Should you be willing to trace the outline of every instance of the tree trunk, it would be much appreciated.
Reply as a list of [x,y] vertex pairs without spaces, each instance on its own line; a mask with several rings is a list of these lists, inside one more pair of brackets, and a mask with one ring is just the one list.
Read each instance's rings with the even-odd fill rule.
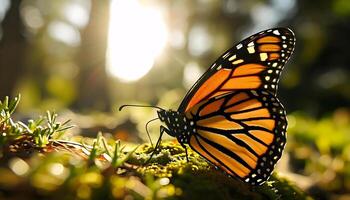
[[9,2],[11,3],[10,8],[7,13],[2,24],[3,36],[0,42],[0,100],[7,96],[11,95],[15,87],[18,80],[23,72],[24,66],[24,53],[26,46],[26,41],[23,34],[23,29],[24,27],[20,15],[20,7],[22,0],[13,0]]
[[101,111],[107,111],[110,107],[110,102],[107,84],[107,79],[105,69],[106,61],[105,57],[107,48],[108,24],[109,20],[109,12],[110,0],[91,0],[91,6],[90,21],[86,27],[82,32],[82,40],[80,52],[79,51],[77,61],[81,70],[78,79],[78,96],[76,101],[74,104],[74,108],[79,110],[90,109],[97,109]]

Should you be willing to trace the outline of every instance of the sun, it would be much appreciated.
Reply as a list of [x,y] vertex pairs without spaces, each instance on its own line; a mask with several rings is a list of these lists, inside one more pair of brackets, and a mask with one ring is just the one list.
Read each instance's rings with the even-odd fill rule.
[[111,6],[111,11],[108,38],[107,61],[107,73],[119,79],[124,82],[128,82],[135,81],[143,77],[152,67],[156,58],[160,53],[166,44],[167,40],[167,30],[165,22],[160,9],[143,5],[142,6],[138,0],[113,0]]

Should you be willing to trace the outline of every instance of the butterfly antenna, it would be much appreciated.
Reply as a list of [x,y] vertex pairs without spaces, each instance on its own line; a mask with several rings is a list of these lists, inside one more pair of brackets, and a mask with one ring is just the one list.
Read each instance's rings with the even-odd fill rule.
[[149,133],[148,128],[149,123],[150,123],[160,118],[155,118],[150,120],[146,123],[145,127],[147,134],[148,137],[152,146],[153,148],[154,146]]
[[123,105],[119,107],[119,111],[120,111],[125,107],[145,107],[156,108],[161,110],[165,110],[162,108],[157,106],[147,105],[142,105],[130,104],[126,104],[124,105]]

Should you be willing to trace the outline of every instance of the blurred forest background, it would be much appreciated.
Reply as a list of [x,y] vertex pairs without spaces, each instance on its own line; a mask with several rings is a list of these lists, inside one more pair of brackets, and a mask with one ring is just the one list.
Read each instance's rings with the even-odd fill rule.
[[[222,53],[245,37],[262,30],[280,26],[290,27],[295,33],[297,40],[295,52],[286,67],[282,76],[279,89],[279,97],[287,110],[289,122],[289,130],[287,150],[279,166],[281,172],[293,180],[298,180],[297,184],[317,198],[350,198],[350,142],[350,58],[349,54],[350,40],[350,0],[327,0],[313,1],[291,0],[203,0],[188,1],[172,0],[167,1],[151,0],[0,0],[0,99],[21,93],[22,100],[19,106],[20,118],[26,118],[48,109],[62,113],[64,117],[73,119],[73,123],[79,126],[73,132],[93,136],[101,129],[112,137],[135,142],[147,141],[144,124],[157,115],[154,110],[134,108],[118,113],[117,108],[123,104],[138,103],[176,109],[186,92],[199,77]],[[153,139],[157,139],[159,124],[155,123],[151,130]]]

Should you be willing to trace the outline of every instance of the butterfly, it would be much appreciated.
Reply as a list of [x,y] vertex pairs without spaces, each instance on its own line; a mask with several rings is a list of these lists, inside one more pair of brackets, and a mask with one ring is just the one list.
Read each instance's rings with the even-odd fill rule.
[[[214,62],[211,66],[192,87],[185,96],[177,111],[163,109],[158,107],[158,117],[165,125],[160,126],[160,139],[164,132],[176,138],[185,149],[187,159],[187,145],[211,163],[228,174],[252,185],[261,185],[268,179],[281,156],[286,142],[286,136],[287,120],[284,108],[276,96],[279,78],[285,64],[290,57],[294,49],[295,43],[294,33],[289,28],[275,28],[259,32],[245,39],[228,50]],[[159,146],[159,139],[155,148]]]

